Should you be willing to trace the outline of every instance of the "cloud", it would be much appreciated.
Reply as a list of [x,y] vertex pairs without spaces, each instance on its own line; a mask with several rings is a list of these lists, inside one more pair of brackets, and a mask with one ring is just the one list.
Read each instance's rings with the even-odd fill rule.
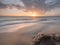
[[22,0],[23,4],[24,2],[25,7],[29,9],[33,7],[39,10],[46,10],[44,11],[52,9],[56,7],[60,7],[60,0]]
[[10,9],[14,7],[18,9],[22,8],[23,6],[24,8],[24,5],[22,1],[20,0],[0,0],[0,8],[3,8],[1,9],[9,7]]
[[7,5],[2,3],[1,1],[0,3],[0,8],[7,8]]
[[45,15],[49,15],[47,16],[51,15],[49,16],[55,16],[53,15],[58,16],[60,15],[60,7],[57,8],[55,8],[50,10],[45,13]]
[[[57,12],[58,7],[60,9],[60,0],[0,0],[0,9],[9,8],[9,9],[13,9],[14,8],[19,9],[23,8],[27,10],[36,9],[39,11],[43,12],[44,10],[45,14],[47,12],[53,12],[51,11],[52,9],[54,13],[55,10],[55,8]],[[60,11],[60,10],[59,10],[59,11]]]
[[46,7],[49,9],[51,9],[56,7],[60,7],[60,0],[46,0],[45,3]]
[[0,9],[4,9],[9,7],[9,9],[15,8],[20,9],[22,7],[20,5],[10,4],[12,5],[1,3],[0,4]]
[[33,4],[32,0],[22,0],[22,1],[24,4],[26,8],[31,8],[32,6],[32,2]]
[[49,10],[56,7],[60,7],[60,0],[0,0],[0,7],[4,7],[2,8],[6,7],[5,8],[8,6],[9,7],[15,7],[19,9],[19,8],[24,7],[27,9],[30,9],[34,7],[35,8],[39,10]]
[[36,10],[41,11],[42,9],[42,12],[45,11],[46,7],[45,9],[45,3],[44,5],[45,0],[22,0],[22,1],[24,4],[26,9],[29,10],[35,9]]
[[60,14],[60,0],[46,0],[45,3],[47,10],[45,13],[45,15],[47,15],[54,16],[52,15],[59,16]]

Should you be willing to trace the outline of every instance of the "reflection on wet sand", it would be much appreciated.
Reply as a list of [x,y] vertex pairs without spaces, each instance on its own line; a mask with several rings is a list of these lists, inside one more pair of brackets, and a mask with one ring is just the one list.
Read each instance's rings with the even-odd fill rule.
[[31,45],[32,43],[32,38],[28,36],[24,35],[21,35],[17,33],[0,33],[0,45]]

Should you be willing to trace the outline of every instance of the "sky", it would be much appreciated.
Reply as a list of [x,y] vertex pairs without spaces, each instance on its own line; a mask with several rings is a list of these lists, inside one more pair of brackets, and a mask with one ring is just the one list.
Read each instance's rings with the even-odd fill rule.
[[33,14],[34,13],[38,15],[39,16],[60,16],[60,0],[0,0],[0,16],[29,16]]

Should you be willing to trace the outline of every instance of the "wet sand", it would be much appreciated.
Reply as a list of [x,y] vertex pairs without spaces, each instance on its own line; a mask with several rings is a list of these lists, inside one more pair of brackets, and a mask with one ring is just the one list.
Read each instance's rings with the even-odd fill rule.
[[[36,34],[40,32],[47,34],[52,33],[59,34],[60,36],[60,24],[52,24],[54,23],[47,24],[43,23],[45,24],[39,22],[37,23],[33,24],[35,25],[26,26],[22,28],[18,28],[19,29],[16,31],[10,32],[6,32],[0,33],[0,45],[32,45],[32,38],[34,35],[38,35]],[[8,28],[7,26],[6,29],[11,29],[13,27]],[[27,25],[25,24],[21,26]],[[20,27],[20,25],[17,26]],[[13,28],[17,28],[17,27],[15,27]],[[29,23],[28,22],[28,24],[29,24]],[[15,30],[16,29],[14,29],[14,30]]]

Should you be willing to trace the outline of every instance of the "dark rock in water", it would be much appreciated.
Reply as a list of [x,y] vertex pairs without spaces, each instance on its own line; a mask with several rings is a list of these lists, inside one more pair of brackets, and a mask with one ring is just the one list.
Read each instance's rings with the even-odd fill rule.
[[60,36],[52,35],[54,34],[50,35],[47,35],[43,34],[45,35],[40,34],[42,35],[38,35],[33,38],[33,45],[60,45],[59,42],[60,44]]

